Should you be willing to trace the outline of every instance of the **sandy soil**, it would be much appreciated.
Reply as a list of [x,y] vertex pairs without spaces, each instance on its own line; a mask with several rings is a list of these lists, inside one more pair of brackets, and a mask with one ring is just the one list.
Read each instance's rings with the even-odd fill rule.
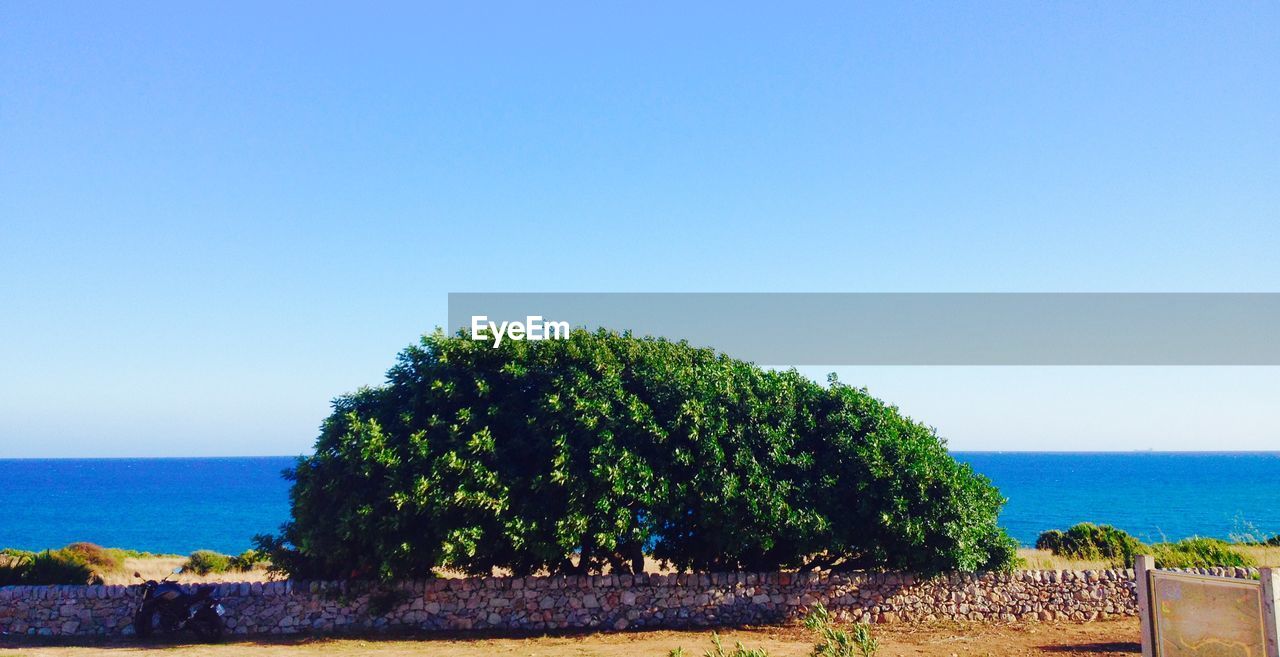
[[[666,657],[674,647],[683,647],[687,656],[700,656],[710,645],[710,632],[653,631],[518,638],[472,638],[446,637],[351,639],[302,639],[231,642],[213,646],[121,642],[78,645],[25,645],[0,641],[0,655],[7,657],[122,657],[152,653],[158,649],[177,657],[306,657],[372,655],[379,657],[427,656],[438,657],[479,657],[498,655],[541,657]],[[1136,619],[1079,624],[1073,623],[990,625],[945,623],[922,626],[899,625],[878,627],[874,630],[881,643],[880,657],[1050,656],[1058,654],[1101,657],[1140,652]],[[773,657],[804,657],[812,650],[811,634],[798,627],[732,629],[721,633],[727,647],[739,640],[750,648],[765,647]]]

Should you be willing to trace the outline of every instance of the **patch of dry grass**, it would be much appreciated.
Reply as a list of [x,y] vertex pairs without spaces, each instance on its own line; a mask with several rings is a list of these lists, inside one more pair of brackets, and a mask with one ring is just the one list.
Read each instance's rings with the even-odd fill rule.
[[1115,567],[1112,563],[1105,560],[1089,560],[1075,559],[1063,556],[1058,556],[1047,550],[1027,549],[1018,549],[1018,555],[1024,563],[1021,568],[1032,570],[1103,570]]
[[1235,545],[1235,549],[1248,557],[1260,567],[1280,567],[1280,546],[1253,546]]
[[[1046,550],[1020,549],[1018,555],[1025,563],[1022,568],[1033,570],[1098,570],[1114,568],[1115,566],[1106,561],[1081,560],[1058,556]],[[1251,546],[1236,544],[1231,547],[1248,557],[1259,567],[1280,567],[1280,547],[1270,546]]]
[[[177,576],[172,575],[172,571],[185,563],[186,557],[151,557],[147,558],[127,558],[120,570],[102,576],[105,584],[126,585],[137,584],[143,580],[161,580],[167,576],[172,581],[187,583],[249,582],[264,581],[268,578],[265,567],[258,567],[246,572],[232,571],[221,573],[212,573],[203,576],[192,573],[183,573]],[[133,572],[137,572],[142,576],[141,580],[134,577]]]

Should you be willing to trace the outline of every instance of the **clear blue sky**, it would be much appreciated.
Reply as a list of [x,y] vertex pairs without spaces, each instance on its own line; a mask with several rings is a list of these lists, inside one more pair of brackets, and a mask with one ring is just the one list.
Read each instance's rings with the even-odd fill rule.
[[[444,320],[449,291],[1280,291],[1280,3],[847,3],[778,7],[731,3],[543,4],[467,6],[280,4],[8,2],[0,13],[0,456],[294,454],[308,449],[332,396],[379,380],[399,349]],[[937,427],[961,449],[1276,449],[1280,376],[1275,369],[844,368],[840,373]]]

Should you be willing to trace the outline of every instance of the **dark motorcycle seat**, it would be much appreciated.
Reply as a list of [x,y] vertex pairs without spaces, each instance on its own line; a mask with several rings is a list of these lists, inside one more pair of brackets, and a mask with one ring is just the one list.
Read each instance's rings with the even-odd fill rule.
[[156,586],[153,596],[158,599],[173,600],[185,594],[179,585],[165,582]]
[[216,586],[199,586],[193,594],[186,593],[179,584],[166,582],[157,585],[153,594],[154,599],[172,601],[180,599],[187,603],[191,603],[210,598],[216,590]]

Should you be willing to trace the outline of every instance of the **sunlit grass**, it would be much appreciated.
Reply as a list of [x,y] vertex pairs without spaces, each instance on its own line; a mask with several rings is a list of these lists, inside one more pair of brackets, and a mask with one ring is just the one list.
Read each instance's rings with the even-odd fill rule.
[[[1081,560],[1058,556],[1046,550],[1020,549],[1017,554],[1025,563],[1021,568],[1032,570],[1102,570],[1115,567],[1105,560]],[[1246,556],[1259,567],[1280,567],[1280,547],[1236,545],[1233,548]]]

